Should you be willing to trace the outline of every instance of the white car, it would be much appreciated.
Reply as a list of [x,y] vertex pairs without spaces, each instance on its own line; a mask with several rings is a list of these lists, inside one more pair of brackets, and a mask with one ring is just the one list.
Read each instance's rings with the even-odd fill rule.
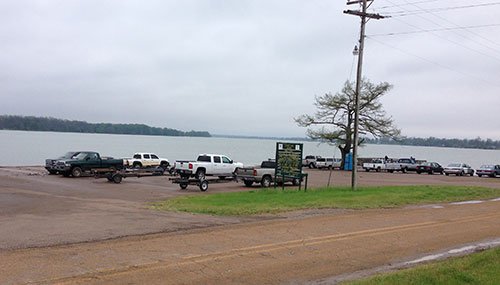
[[124,160],[124,161],[127,166],[131,166],[136,168],[143,167],[152,167],[159,166],[166,169],[170,166],[168,159],[158,157],[156,154],[152,153],[134,153],[133,158],[125,159]]
[[463,163],[452,163],[445,167],[443,171],[447,176],[451,174],[455,174],[457,176],[461,176],[468,175],[473,176],[475,171],[474,170],[470,165]]

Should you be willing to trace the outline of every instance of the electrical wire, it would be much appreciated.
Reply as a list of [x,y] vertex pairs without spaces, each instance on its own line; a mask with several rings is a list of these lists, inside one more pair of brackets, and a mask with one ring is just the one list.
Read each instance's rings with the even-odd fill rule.
[[[500,2],[495,2],[493,3],[485,3],[472,5],[458,6],[450,7],[432,8],[423,10],[423,9],[416,10],[396,11],[391,11],[386,12],[384,13],[388,15],[391,17],[399,17],[416,15],[426,13],[434,13],[452,10],[463,9],[472,8],[483,7],[500,5]],[[409,4],[416,5],[413,3],[407,3]]]
[[429,33],[428,32],[448,31],[464,29],[480,28],[489,27],[493,27],[500,26],[500,24],[489,24],[485,25],[481,25],[471,26],[459,27],[461,26],[451,28],[447,28],[431,29],[415,31],[399,32],[388,33],[382,34],[374,34],[370,35],[371,37],[384,36],[407,35],[405,34]]
[[[465,28],[463,30],[480,38],[487,42],[500,47],[500,44],[489,39],[479,34],[469,30]],[[459,27],[459,25],[453,22],[446,18],[434,13],[430,12],[429,14],[433,15],[433,16],[442,20],[456,27]],[[426,10],[425,9],[415,4],[412,4],[406,0],[403,0],[408,4],[410,4],[422,10]],[[485,46],[498,52],[498,50],[482,44],[479,44]],[[462,36],[463,38],[464,36],[458,33],[455,33]]]
[[[443,37],[439,35],[435,32],[428,32],[431,34],[436,37],[440,39],[445,40],[466,49],[489,58],[495,59],[495,60],[500,62],[500,58],[497,57],[483,52],[479,50],[470,47],[460,42],[456,41]],[[392,18],[402,23],[417,29],[420,31],[424,31],[420,28],[415,25],[406,22],[399,18]],[[420,15],[416,15],[419,17],[436,25],[445,28],[442,25],[434,21]],[[499,51],[483,44],[479,43],[476,41],[473,42],[477,44],[484,46],[498,53],[499,53]],[[459,35],[469,40],[471,40],[469,38],[460,34],[457,35]],[[388,2],[394,4],[394,3],[388,0],[385,0]]]
[[500,84],[485,79],[481,77],[476,76],[450,67],[436,62],[415,54],[409,52],[405,50],[389,44],[382,41],[380,41],[375,38],[368,36],[366,38],[376,42],[380,44],[398,51],[404,54],[412,56],[428,63],[439,67],[459,74],[463,76],[470,77],[488,84],[490,84],[497,87],[500,87]]
[[[406,4],[395,4],[386,6],[378,7],[376,8],[379,9],[386,9],[398,7],[405,6],[408,4],[404,3]],[[443,0],[427,0],[425,1],[412,2],[411,4],[416,4],[427,3],[441,1]]]

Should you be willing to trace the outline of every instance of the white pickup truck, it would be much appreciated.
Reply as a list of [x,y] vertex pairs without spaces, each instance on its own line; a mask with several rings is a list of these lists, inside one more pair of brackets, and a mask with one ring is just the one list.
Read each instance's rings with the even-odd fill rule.
[[204,180],[206,176],[217,176],[221,179],[225,179],[226,177],[233,176],[237,169],[243,167],[243,163],[235,162],[228,157],[224,155],[216,154],[200,154],[196,161],[189,161],[177,160],[175,163],[175,170],[181,177],[185,178],[194,177],[199,180]]
[[379,172],[386,169],[386,164],[384,159],[382,158],[373,159],[372,161],[367,163],[363,163],[363,169],[367,172],[369,172],[371,170],[375,170],[373,171]]
[[135,167],[133,168],[159,166],[165,169],[169,167],[170,163],[169,163],[168,159],[158,157],[156,154],[152,153],[135,153],[132,158],[124,159],[124,161],[125,165]]

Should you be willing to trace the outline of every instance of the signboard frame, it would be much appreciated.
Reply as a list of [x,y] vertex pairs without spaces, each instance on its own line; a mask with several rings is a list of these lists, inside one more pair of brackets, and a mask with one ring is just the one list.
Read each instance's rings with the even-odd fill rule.
[[285,178],[300,179],[299,188],[301,184],[303,176],[302,169],[303,145],[302,143],[278,142],[276,144],[276,152],[275,156],[276,166],[275,170],[274,185],[276,189],[277,177],[281,177],[284,182]]

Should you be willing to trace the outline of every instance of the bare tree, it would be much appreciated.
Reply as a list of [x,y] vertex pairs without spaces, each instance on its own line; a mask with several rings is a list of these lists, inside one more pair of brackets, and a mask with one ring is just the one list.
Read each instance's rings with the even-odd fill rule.
[[[315,105],[318,109],[314,115],[302,115],[294,119],[300,127],[308,127],[317,126],[319,127],[307,129],[307,134],[310,138],[330,143],[338,146],[342,155],[342,168],[344,165],[345,157],[351,150],[353,146],[354,126],[354,112],[355,108],[354,104],[355,86],[353,82],[346,81],[342,90],[334,95],[330,93],[315,98]],[[387,116],[379,99],[391,89],[392,85],[386,82],[375,85],[364,78],[361,84],[359,111],[359,129],[360,137],[365,136],[369,134],[376,138],[385,137],[397,138],[400,134],[400,130],[395,127],[392,117]],[[360,144],[364,141],[360,139]]]

